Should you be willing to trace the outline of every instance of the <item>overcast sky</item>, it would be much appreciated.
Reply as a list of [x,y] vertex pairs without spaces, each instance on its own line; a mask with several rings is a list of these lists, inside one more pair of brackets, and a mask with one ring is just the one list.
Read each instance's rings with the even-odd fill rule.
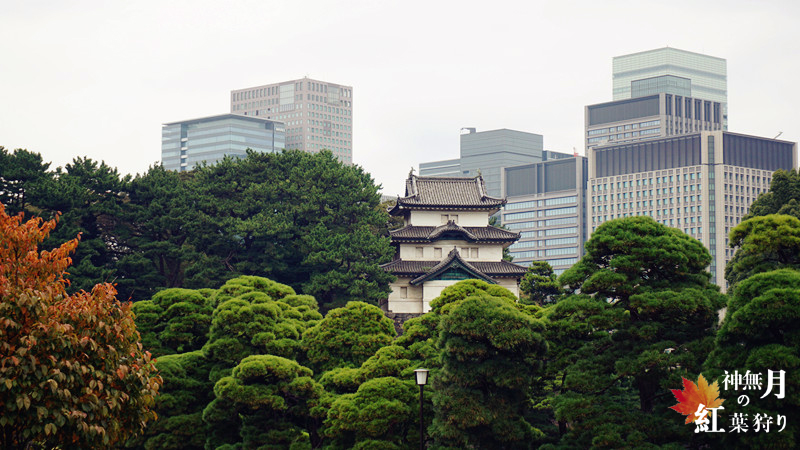
[[38,151],[55,168],[80,155],[104,161],[125,173],[141,173],[160,160],[161,123],[229,112],[229,90],[306,77],[354,86],[353,159],[392,195],[401,193],[408,170],[421,162],[459,157],[459,128],[475,127],[480,131],[507,128],[543,134],[546,150],[583,153],[583,106],[612,100],[611,57],[666,46],[727,58],[729,131],[791,140],[800,141],[798,70],[800,63],[800,1],[518,1],[312,1],[308,0],[210,1],[75,1],[3,0],[0,11],[0,146]]

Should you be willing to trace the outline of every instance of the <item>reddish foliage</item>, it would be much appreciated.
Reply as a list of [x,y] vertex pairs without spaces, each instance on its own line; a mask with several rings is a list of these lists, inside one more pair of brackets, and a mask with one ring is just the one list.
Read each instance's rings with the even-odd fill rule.
[[50,251],[40,251],[39,246],[54,228],[58,220],[44,221],[38,218],[23,222],[22,216],[8,216],[0,203],[0,448],[24,447],[32,443],[90,448],[113,446],[142,431],[147,422],[156,418],[151,406],[161,383],[149,353],[142,351],[129,303],[117,302],[115,288],[109,284],[97,284],[92,291],[67,295],[65,273],[72,260],[68,257],[78,245],[78,239],[73,239]]

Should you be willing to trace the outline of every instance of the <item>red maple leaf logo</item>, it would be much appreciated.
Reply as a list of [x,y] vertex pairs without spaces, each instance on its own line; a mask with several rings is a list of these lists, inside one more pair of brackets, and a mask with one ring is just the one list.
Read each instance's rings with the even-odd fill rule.
[[699,405],[702,404],[707,408],[715,408],[723,404],[724,399],[718,398],[719,394],[719,387],[716,381],[710,385],[708,383],[702,374],[698,377],[698,383],[696,384],[682,377],[684,390],[671,390],[673,394],[679,403],[669,408],[687,416],[685,423],[686,425],[696,420],[695,412],[697,412]]

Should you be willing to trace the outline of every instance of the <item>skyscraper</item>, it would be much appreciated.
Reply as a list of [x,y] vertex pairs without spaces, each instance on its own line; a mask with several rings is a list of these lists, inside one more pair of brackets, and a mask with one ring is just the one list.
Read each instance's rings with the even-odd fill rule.
[[661,93],[689,97],[721,103],[723,129],[727,129],[727,63],[725,59],[668,47],[614,57],[612,62],[613,100],[620,100]]
[[651,140],[669,136],[693,133],[701,131],[714,131],[723,129],[721,103],[666,93],[659,93],[641,97],[585,106],[585,131],[587,149],[602,145],[610,145],[645,140]]
[[331,150],[343,163],[352,164],[353,139],[352,134],[353,114],[353,87],[306,78],[241,89],[231,91],[231,113],[281,121],[286,124],[286,148],[315,152],[325,149]]
[[184,171],[190,170],[203,161],[212,164],[221,160],[226,156],[244,157],[248,148],[262,152],[274,152],[284,148],[284,123],[255,117],[248,117],[231,114],[214,116],[168,123],[162,126],[162,164],[167,170]]
[[729,248],[728,236],[730,229],[738,224],[758,195],[767,191],[774,171],[780,169],[789,170],[797,167],[797,145],[791,142],[719,131],[709,131],[625,144],[595,147],[588,149],[589,169],[587,224],[592,232],[603,222],[616,218],[646,215],[667,226],[677,228],[701,241],[710,251],[712,258],[710,269],[712,280],[724,289],[724,267],[733,255],[734,250]]
[[485,181],[488,194],[494,196],[503,196],[502,172],[504,168],[539,162],[545,160],[571,157],[572,155],[543,150],[543,135],[507,129],[502,129],[478,132],[473,128],[468,128],[469,133],[460,134],[460,158],[456,159],[420,163],[420,176],[444,176],[461,177],[482,175]]
[[506,228],[520,233],[520,240],[508,247],[515,263],[524,266],[529,266],[532,261],[547,261],[558,275],[577,262],[583,254],[587,233],[585,217],[586,205],[586,190],[588,175],[588,163],[586,157],[575,156],[504,169],[504,179],[507,201],[502,214],[502,224]]

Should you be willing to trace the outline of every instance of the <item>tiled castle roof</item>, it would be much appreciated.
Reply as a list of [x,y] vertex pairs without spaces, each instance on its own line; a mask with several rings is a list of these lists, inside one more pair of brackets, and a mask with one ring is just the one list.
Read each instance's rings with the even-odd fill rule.
[[485,184],[482,176],[462,178],[448,177],[421,177],[411,174],[406,181],[405,197],[398,197],[397,203],[389,213],[396,214],[403,209],[475,209],[496,210],[505,204],[505,200],[487,195]]
[[[418,278],[427,274],[435,272],[446,266],[454,260],[449,257],[442,261],[432,260],[418,261],[395,260],[380,266],[385,270],[397,276],[414,277]],[[527,268],[505,261],[473,261],[467,262],[459,257],[459,260],[473,270],[478,272],[486,277],[498,278],[500,277],[521,278],[526,272]]]
[[427,242],[436,240],[446,233],[452,233],[461,234],[467,241],[474,242],[511,242],[516,241],[520,237],[519,233],[513,232],[492,226],[480,227],[463,227],[449,220],[446,224],[437,227],[431,226],[417,226],[409,225],[403,228],[389,232],[393,241]]

